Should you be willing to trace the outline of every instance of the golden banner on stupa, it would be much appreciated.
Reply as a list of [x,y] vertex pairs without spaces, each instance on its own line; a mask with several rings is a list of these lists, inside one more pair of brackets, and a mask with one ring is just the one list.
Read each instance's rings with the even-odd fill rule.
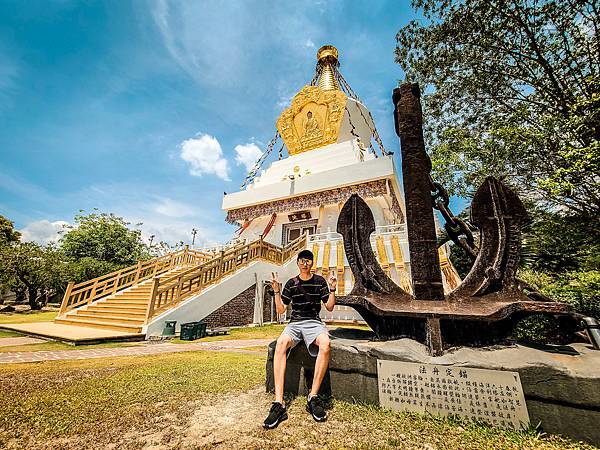
[[290,108],[284,110],[277,121],[277,128],[287,148],[290,155],[292,155],[334,143],[337,141],[346,104],[347,98],[343,92],[338,90],[323,90],[316,86],[306,86],[293,98]]

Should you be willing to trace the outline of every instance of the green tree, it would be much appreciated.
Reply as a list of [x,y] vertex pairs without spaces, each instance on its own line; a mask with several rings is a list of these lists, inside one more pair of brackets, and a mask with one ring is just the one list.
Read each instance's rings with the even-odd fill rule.
[[452,193],[462,195],[471,190],[487,175],[502,177],[522,194],[539,205],[567,210],[578,215],[596,218],[600,217],[600,51],[597,33],[600,23],[600,8],[597,0],[413,0],[413,6],[422,11],[425,20],[412,22],[400,30],[397,36],[396,58],[409,78],[419,82],[424,91],[424,109],[428,126],[426,133],[431,152],[435,178],[443,182]]
[[18,242],[20,239],[20,233],[14,229],[14,223],[0,214],[0,246]]
[[584,216],[559,214],[545,211],[539,211],[534,214],[535,220],[526,230],[523,240],[525,257],[523,265],[532,270],[561,276],[567,272],[578,271],[600,270],[600,222]]
[[12,222],[0,217],[0,237],[4,235],[4,245],[0,245],[0,284],[27,298],[32,309],[40,309],[50,297],[62,295],[69,281],[81,282],[136,263],[138,259],[147,259],[149,255],[147,246],[142,242],[140,230],[129,230],[128,223],[114,214],[100,213],[75,216],[76,225],[69,228],[58,245],[41,246],[32,242],[18,243],[19,234],[12,229]]
[[63,253],[72,260],[93,265],[92,260],[107,263],[101,267],[103,271],[110,266],[114,269],[134,264],[140,259],[149,258],[147,245],[141,239],[141,232],[137,230],[132,230],[128,228],[129,223],[122,218],[110,213],[91,213],[86,215],[76,215],[75,223],[62,238],[60,243]]
[[128,229],[130,224],[122,218],[111,213],[102,213],[95,212],[88,214],[82,214],[75,216],[75,225],[70,227],[60,241],[60,248],[62,252],[69,261],[69,281],[80,282],[91,279],[134,264],[139,260],[149,259],[151,255],[148,246],[141,240],[141,231]]
[[[0,251],[2,251],[9,246],[14,245],[20,241],[20,233],[14,229],[14,223],[2,215],[0,215]],[[11,279],[0,259],[0,294],[2,294],[5,289],[11,289],[10,281]],[[23,300],[26,295],[24,289],[18,290],[20,289],[14,290],[18,300]],[[0,303],[2,303],[1,298]]]
[[64,257],[58,249],[51,245],[44,247],[32,242],[18,243],[11,245],[0,246],[0,280],[15,292],[26,291],[30,307],[34,310],[39,310],[47,303],[48,298],[64,290],[65,278],[69,271],[68,264]]

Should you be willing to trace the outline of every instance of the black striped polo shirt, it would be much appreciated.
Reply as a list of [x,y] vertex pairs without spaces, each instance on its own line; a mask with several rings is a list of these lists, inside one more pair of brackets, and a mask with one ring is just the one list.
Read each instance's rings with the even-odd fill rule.
[[329,296],[329,288],[326,280],[320,275],[314,274],[309,280],[303,280],[298,276],[288,280],[283,289],[281,294],[283,303],[286,305],[292,304],[292,312],[290,322],[306,320],[320,320],[319,314],[321,307],[321,302],[326,302]]

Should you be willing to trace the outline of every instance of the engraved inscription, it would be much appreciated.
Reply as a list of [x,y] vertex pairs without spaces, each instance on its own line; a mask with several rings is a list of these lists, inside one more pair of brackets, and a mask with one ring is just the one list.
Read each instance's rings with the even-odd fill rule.
[[426,364],[410,363],[382,360],[377,361],[380,405],[399,411],[424,412],[443,416],[456,415],[475,420],[483,421],[495,426],[516,429],[520,429],[529,426],[529,418],[519,375],[515,372]]

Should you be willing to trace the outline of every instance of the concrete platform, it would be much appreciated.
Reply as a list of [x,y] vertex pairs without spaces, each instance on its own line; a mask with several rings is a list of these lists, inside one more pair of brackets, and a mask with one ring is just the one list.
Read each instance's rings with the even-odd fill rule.
[[[600,351],[594,350],[590,345],[578,343],[567,346],[545,346],[536,348],[518,345],[481,348],[471,348],[463,347],[452,350],[439,357],[430,356],[425,346],[411,339],[405,339],[383,342],[371,342],[372,333],[347,329],[339,329],[331,331],[332,345],[329,370],[321,387],[321,394],[352,402],[356,400],[379,405],[377,370],[377,359],[442,365],[450,367],[467,367],[485,369],[515,371],[519,373],[531,421],[535,425],[539,422],[544,431],[586,441],[600,446]],[[304,344],[299,344],[288,356],[284,391],[294,394],[306,395],[312,381],[315,359],[310,357]],[[266,369],[266,387],[269,391],[274,388],[272,367],[275,341],[269,347]]]
[[93,344],[111,341],[137,341],[145,339],[145,334],[129,333],[127,332],[71,325],[59,324],[52,322],[33,322],[35,323],[17,324],[1,324],[0,329],[15,331],[31,336],[41,337],[59,341],[74,345],[80,345]]

